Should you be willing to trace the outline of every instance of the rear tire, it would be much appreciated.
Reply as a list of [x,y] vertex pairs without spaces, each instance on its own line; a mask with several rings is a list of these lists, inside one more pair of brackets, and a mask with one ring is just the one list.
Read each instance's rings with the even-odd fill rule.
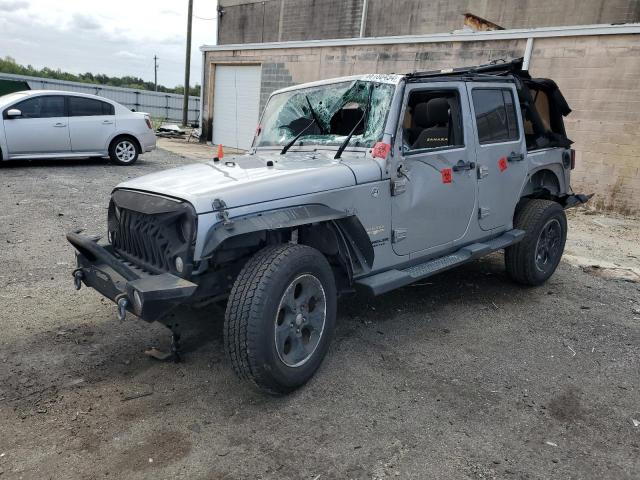
[[267,247],[250,259],[239,274],[231,291],[225,315],[224,336],[225,349],[236,374],[241,378],[249,381],[265,392],[276,395],[286,394],[305,384],[313,375],[320,365],[328,349],[335,324],[337,299],[335,280],[332,270],[326,258],[317,250],[304,245],[285,244]]
[[506,270],[511,279],[521,284],[535,286],[540,285],[547,281],[555,271],[561,259],[566,241],[567,229],[567,222],[564,210],[560,204],[549,200],[534,199],[526,202],[516,213],[514,220],[514,228],[526,231],[523,241],[505,249],[505,260]]
[[113,140],[109,148],[109,156],[112,163],[118,165],[132,165],[137,161],[139,154],[139,149],[136,142],[130,137],[119,137]]

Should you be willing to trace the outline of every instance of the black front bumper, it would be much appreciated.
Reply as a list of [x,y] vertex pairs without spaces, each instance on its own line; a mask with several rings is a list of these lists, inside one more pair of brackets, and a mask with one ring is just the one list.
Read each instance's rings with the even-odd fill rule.
[[67,234],[68,241],[76,248],[77,267],[73,274],[77,282],[81,282],[99,292],[119,305],[124,305],[128,311],[148,322],[160,320],[179,305],[185,303],[194,293],[199,285],[169,273],[151,274],[138,269],[127,266],[122,260],[115,255],[110,245],[99,245],[96,239],[73,231]]

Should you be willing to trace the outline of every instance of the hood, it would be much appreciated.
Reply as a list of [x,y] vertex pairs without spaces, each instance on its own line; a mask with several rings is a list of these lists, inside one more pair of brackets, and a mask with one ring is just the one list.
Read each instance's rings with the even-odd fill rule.
[[[375,161],[364,159],[364,154],[360,154],[355,158],[340,160],[333,160],[334,152],[290,152],[283,156],[276,152],[229,156],[218,162],[198,163],[154,173],[122,183],[116,187],[158,194],[185,200],[191,203],[198,214],[213,211],[212,205],[213,199],[220,198],[230,208],[347,187],[355,185],[358,176],[369,181],[380,178],[380,168]],[[267,166],[267,162],[272,162],[273,166]]]

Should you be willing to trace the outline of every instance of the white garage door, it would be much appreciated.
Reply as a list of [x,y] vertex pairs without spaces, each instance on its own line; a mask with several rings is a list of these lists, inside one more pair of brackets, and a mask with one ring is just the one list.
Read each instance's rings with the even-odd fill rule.
[[216,66],[214,83],[213,136],[213,143],[246,150],[250,148],[259,118],[260,87],[261,71],[261,66],[222,66]]

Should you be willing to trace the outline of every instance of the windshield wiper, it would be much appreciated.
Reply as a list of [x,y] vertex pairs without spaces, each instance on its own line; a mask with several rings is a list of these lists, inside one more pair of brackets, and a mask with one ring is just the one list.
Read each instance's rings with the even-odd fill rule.
[[282,155],[286,154],[287,152],[300,138],[312,125],[317,124],[316,118],[312,119],[310,123],[303,128],[291,141],[284,146],[280,153]]
[[351,139],[355,132],[368,115],[370,108],[371,101],[373,89],[373,84],[370,84],[369,89],[368,97],[366,106],[362,116],[350,132],[347,137],[341,145],[338,150],[334,158],[335,159],[341,158],[341,155],[348,145]]
[[327,132],[326,130],[320,121],[316,113],[313,108],[309,99],[305,94],[305,98],[309,107],[312,117],[315,121],[319,128],[321,134],[326,134]]
[[282,155],[286,154],[287,152],[299,139],[312,125],[316,125],[321,129],[321,133],[325,133],[323,128],[320,123],[319,120],[312,107],[308,96],[305,96],[311,112],[313,118],[310,123],[303,128],[291,141],[284,146],[280,153]]

